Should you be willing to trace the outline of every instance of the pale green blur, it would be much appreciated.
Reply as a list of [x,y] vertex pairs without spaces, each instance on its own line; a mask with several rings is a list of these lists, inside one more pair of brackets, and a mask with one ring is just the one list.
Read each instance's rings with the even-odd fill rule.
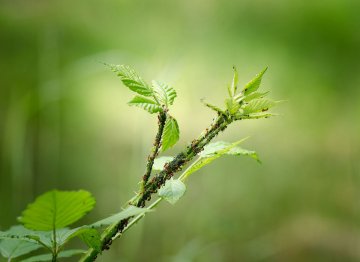
[[25,207],[37,195],[54,188],[69,190],[82,188],[91,191],[97,199],[96,209],[81,222],[91,222],[119,211],[121,205],[132,196],[145,169],[145,162],[156,132],[156,118],[139,109],[126,106],[132,94],[102,63],[128,64],[136,68],[145,79],[166,81],[176,88],[178,95],[172,110],[180,125],[181,136],[179,144],[166,154],[174,154],[183,148],[209,125],[215,114],[200,103],[201,97],[214,104],[221,104],[227,94],[226,85],[231,82],[233,65],[237,65],[241,86],[266,66],[270,66],[263,80],[262,89],[271,91],[271,98],[288,100],[273,110],[282,115],[276,118],[235,123],[218,138],[231,142],[251,136],[242,146],[258,151],[263,164],[247,158],[228,157],[218,160],[189,178],[187,194],[174,206],[164,203],[115,243],[98,261],[360,261],[360,249],[360,2],[356,0],[272,1],[249,0],[241,1],[190,0],[174,1],[31,1],[3,0],[0,4],[0,230],[8,228]]

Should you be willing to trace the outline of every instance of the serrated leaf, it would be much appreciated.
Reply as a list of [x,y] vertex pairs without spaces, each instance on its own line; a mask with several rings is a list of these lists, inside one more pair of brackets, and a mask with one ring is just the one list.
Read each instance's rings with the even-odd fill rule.
[[244,100],[246,102],[250,102],[250,101],[255,99],[264,98],[269,92],[254,92],[250,94],[245,97]]
[[212,143],[205,146],[203,151],[199,153],[199,158],[182,174],[183,180],[184,181],[188,176],[197,171],[206,165],[210,164],[210,163],[224,155],[227,154],[240,143],[244,141],[245,139],[240,140],[234,143],[218,142]]
[[238,120],[239,119],[256,119],[267,118],[275,116],[279,116],[277,114],[269,113],[253,113],[255,114],[246,115],[242,115],[236,116]]
[[[228,142],[222,141],[218,141],[209,144],[205,146],[203,151],[199,153],[199,156],[203,158],[210,157],[216,155],[220,151],[232,145],[233,144]],[[238,156],[242,155],[245,156],[249,156],[256,160],[260,163],[260,160],[256,152],[245,149],[238,146],[236,146],[232,148],[225,154],[229,155],[234,155]]]
[[[20,225],[11,227],[8,231],[4,232],[0,232],[0,235],[5,236],[3,240],[0,241],[0,252],[2,256],[10,260],[17,257],[27,254],[43,247],[30,238],[26,238],[26,240],[21,239],[20,235],[24,235],[30,232]],[[19,238],[14,237],[18,236]]]
[[130,217],[139,215],[144,213],[149,212],[149,210],[145,208],[139,208],[134,206],[130,206],[128,207],[122,211],[116,214],[96,222],[90,225],[90,227],[94,228],[98,228],[111,225],[122,220]]
[[226,142],[222,141],[218,141],[216,142],[210,143],[204,147],[204,148],[198,155],[199,157],[204,158],[211,157],[217,155],[224,150],[226,150],[222,153],[225,154],[229,153],[232,148],[228,149],[230,147],[232,147],[233,143]]
[[223,110],[216,106],[205,102],[203,101],[202,101],[204,105],[215,111],[219,114],[223,115],[227,115],[226,114]]
[[173,118],[174,117],[169,116],[166,121],[162,138],[162,151],[164,151],[170,148],[176,144],[179,139],[179,129],[177,121]]
[[277,103],[273,101],[268,99],[256,99],[251,101],[242,108],[243,110],[243,114],[245,115],[249,115],[249,114],[265,112],[276,104]]
[[26,228],[21,225],[19,225],[12,228],[11,228],[7,231],[0,231],[0,239],[9,240],[19,240],[34,243],[40,243],[45,246],[51,247],[51,232],[47,231],[34,231]]
[[175,181],[172,177],[171,179],[166,181],[165,185],[161,187],[158,191],[158,195],[167,201],[171,204],[175,204],[184,194],[186,190],[186,188],[185,184],[181,181],[177,179]]
[[252,80],[246,84],[243,90],[244,95],[246,96],[251,93],[257,91],[261,83],[262,78],[267,69],[267,67],[264,69],[258,74]]
[[164,165],[167,163],[171,162],[174,158],[174,157],[167,156],[163,156],[163,157],[156,158],[154,161],[153,165],[152,170],[155,170],[160,171],[164,169]]
[[177,95],[176,91],[170,86],[164,83],[157,81],[152,81],[152,85],[154,92],[155,97],[156,97],[159,102],[167,107],[170,105],[172,105]]
[[141,108],[147,111],[152,114],[155,113],[159,112],[163,110],[161,106],[159,105],[154,101],[148,98],[139,96],[135,96],[132,100],[127,103],[131,106],[136,106]]
[[63,191],[53,190],[43,194],[36,198],[35,202],[29,204],[27,208],[19,219],[19,221],[23,223],[25,227],[36,230],[49,231],[54,228],[63,228],[77,221],[87,213],[92,210],[95,204],[95,200],[89,192],[83,190],[75,191]]
[[[72,257],[72,256],[85,254],[87,252],[84,250],[77,249],[73,250],[68,250],[59,252],[58,256],[56,257],[61,258],[65,258]],[[39,255],[31,257],[21,261],[22,262],[34,262],[51,261],[52,259],[52,254],[41,254],[43,255]]]
[[231,115],[236,114],[240,108],[240,104],[236,102],[233,98],[229,98],[225,100],[225,102],[227,109]]
[[253,151],[249,150],[239,147],[234,147],[226,154],[231,155],[235,155],[240,156],[238,155],[248,156],[254,159],[258,162],[261,163],[261,162],[258,155],[256,151]]
[[141,95],[147,96],[151,96],[153,95],[153,91],[143,79],[137,74],[135,70],[128,66],[124,65],[109,65],[111,70],[115,72],[120,77],[122,82],[126,86],[131,90]]

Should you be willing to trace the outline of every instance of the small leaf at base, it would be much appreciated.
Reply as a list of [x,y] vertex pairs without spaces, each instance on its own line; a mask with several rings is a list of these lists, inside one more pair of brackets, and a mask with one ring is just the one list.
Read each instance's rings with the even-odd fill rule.
[[186,188],[185,184],[181,181],[177,179],[175,181],[172,177],[171,179],[166,181],[165,185],[160,188],[158,192],[159,196],[166,200],[167,201],[171,204],[175,204],[184,194],[186,190]]
[[154,161],[153,167],[152,170],[155,170],[160,171],[164,169],[164,165],[167,163],[171,162],[174,158],[174,157],[167,156],[163,156],[163,157],[156,158]]

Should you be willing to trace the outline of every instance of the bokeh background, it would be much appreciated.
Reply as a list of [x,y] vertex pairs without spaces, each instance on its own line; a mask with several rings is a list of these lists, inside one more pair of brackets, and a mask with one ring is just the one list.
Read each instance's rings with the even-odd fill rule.
[[145,168],[145,161],[156,131],[156,119],[143,111],[125,104],[132,96],[116,76],[100,63],[132,64],[146,80],[163,80],[173,85],[179,93],[172,110],[179,123],[181,132],[180,144],[166,154],[174,154],[206,128],[214,114],[199,102],[202,97],[215,104],[221,104],[226,94],[226,85],[232,79],[232,65],[237,65],[242,86],[265,66],[270,66],[261,88],[271,91],[271,98],[288,100],[275,109],[281,117],[236,123],[217,139],[231,141],[251,135],[243,147],[257,150],[263,162],[260,166],[253,159],[230,157],[221,159],[193,175],[189,181],[186,196],[175,206],[164,203],[112,246],[98,261],[360,261],[360,46],[360,2],[356,0],[271,1],[259,0],[227,1],[223,0],[141,1],[120,0],[96,1],[36,1],[2,0],[0,7],[0,230],[5,229],[16,222],[16,217],[35,196],[53,188],[72,190],[81,188],[91,191],[97,199],[96,209],[81,222],[87,223],[116,212],[138,187],[137,183]]

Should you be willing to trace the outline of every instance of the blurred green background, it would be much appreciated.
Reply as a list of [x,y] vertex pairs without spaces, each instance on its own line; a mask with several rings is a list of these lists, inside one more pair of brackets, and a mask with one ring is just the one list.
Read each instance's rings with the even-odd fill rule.
[[226,85],[232,79],[232,65],[238,65],[241,85],[245,83],[264,67],[270,66],[262,85],[263,90],[271,90],[271,97],[288,101],[275,109],[282,116],[270,119],[239,122],[233,125],[217,139],[231,141],[251,135],[243,146],[258,151],[264,164],[260,165],[251,159],[230,157],[219,160],[190,178],[186,195],[175,207],[163,202],[156,212],[148,216],[100,257],[102,261],[360,261],[360,15],[360,0],[269,1],[261,0],[227,1],[204,0],[157,1],[34,1],[2,0],[0,7],[0,230],[5,229],[16,222],[16,217],[35,196],[53,188],[68,190],[83,188],[93,193],[97,200],[96,209],[81,222],[86,223],[116,212],[137,188],[156,129],[156,119],[143,111],[125,104],[132,96],[116,76],[100,63],[132,64],[146,80],[154,79],[166,81],[174,86],[179,94],[172,111],[180,124],[181,136],[179,144],[167,154],[174,154],[206,128],[214,115],[199,102],[202,97],[215,104],[221,104],[226,94]]

